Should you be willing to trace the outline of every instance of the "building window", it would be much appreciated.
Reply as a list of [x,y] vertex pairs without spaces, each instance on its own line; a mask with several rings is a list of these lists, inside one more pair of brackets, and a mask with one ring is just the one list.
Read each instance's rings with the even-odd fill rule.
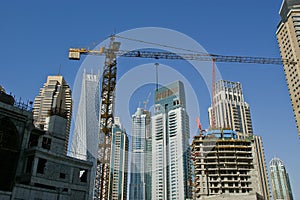
[[31,173],[32,168],[33,164],[34,157],[33,156],[29,156],[27,159],[26,172],[27,173]]
[[42,148],[49,150],[50,150],[51,143],[51,139],[46,137],[44,137],[42,143]]
[[39,136],[32,133],[31,133],[29,141],[28,147],[34,147],[38,145],[38,142]]
[[87,180],[87,170],[84,169],[80,169],[79,175],[80,181],[81,182],[85,182],[86,184]]
[[44,174],[44,172],[46,165],[47,160],[42,158],[39,158],[38,163],[37,169],[37,173]]
[[60,173],[60,177],[61,179],[65,179],[66,178],[66,174],[64,173]]

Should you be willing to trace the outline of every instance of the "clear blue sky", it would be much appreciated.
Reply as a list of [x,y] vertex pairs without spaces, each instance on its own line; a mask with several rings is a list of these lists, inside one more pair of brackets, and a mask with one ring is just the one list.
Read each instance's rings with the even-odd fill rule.
[[[99,1],[94,0],[84,1],[75,0],[71,1],[19,1],[14,0],[1,2],[0,13],[0,24],[1,30],[0,47],[1,58],[0,83],[6,90],[25,100],[34,100],[47,76],[57,74],[60,65],[62,66],[61,71],[68,83],[72,86],[80,63],[68,61],[68,48],[92,46],[100,42],[114,32],[120,32],[135,28],[152,26],[172,29],[184,33],[199,42],[208,52],[226,55],[241,55],[271,57],[280,57],[275,32],[280,19],[278,13],[282,0],[263,0],[241,1],[237,0],[225,1],[221,0],[211,1],[198,1],[194,0],[182,1],[160,1],[156,0],[148,1]],[[273,156],[279,157],[286,164],[292,184],[294,199],[300,199],[300,161],[296,156],[300,149],[300,145],[294,120],[282,66],[268,65],[256,65],[227,63],[218,65],[224,79],[242,82],[245,98],[250,105],[254,130],[256,134],[263,136],[267,164]],[[203,102],[202,116],[206,116],[207,108],[210,102],[206,98]],[[207,118],[202,118],[204,126],[208,126]]]

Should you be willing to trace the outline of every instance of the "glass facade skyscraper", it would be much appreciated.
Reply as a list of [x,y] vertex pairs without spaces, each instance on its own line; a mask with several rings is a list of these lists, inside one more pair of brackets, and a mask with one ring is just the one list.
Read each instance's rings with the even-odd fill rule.
[[[99,86],[99,75],[89,74],[84,71],[83,73],[81,94],[77,112],[75,120],[75,127],[73,133],[72,141],[70,151],[71,156],[79,159],[86,160],[93,162],[93,166],[91,170],[91,180],[95,180],[96,170],[96,162],[98,147],[99,121],[99,109],[100,105]],[[91,181],[90,186],[90,196],[93,196],[94,181]]]
[[71,155],[77,158],[87,160],[93,160],[97,158],[98,143],[99,125],[99,109],[100,105],[99,86],[99,75],[89,74],[84,71],[83,73],[81,94],[77,112],[75,120],[75,126],[72,139],[71,150]]
[[272,190],[273,198],[275,200],[282,200],[280,199],[289,200],[293,200],[293,197],[290,183],[288,174],[287,174],[284,163],[278,158],[274,158],[270,161],[269,165],[270,177]]
[[163,200],[172,199],[184,199],[191,198],[190,175],[191,176],[189,162],[190,157],[189,140],[189,118],[185,106],[185,96],[183,82],[178,81],[165,86],[164,86],[155,91],[155,114],[152,118],[152,195],[152,199]]
[[131,172],[130,170],[131,175],[130,182],[129,199],[136,200],[140,200],[151,199],[151,149],[148,147],[151,147],[150,119],[150,112],[147,111],[139,107],[136,112],[132,117],[132,135],[131,142],[132,140],[131,161]]

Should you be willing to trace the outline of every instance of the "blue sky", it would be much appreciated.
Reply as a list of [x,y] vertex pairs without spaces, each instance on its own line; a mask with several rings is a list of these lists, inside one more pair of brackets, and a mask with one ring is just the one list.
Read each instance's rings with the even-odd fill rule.
[[[78,69],[82,61],[74,62],[68,60],[68,47],[93,47],[111,34],[142,27],[160,27],[172,29],[183,33],[197,41],[210,53],[229,55],[237,55],[271,57],[280,57],[275,33],[280,20],[278,12],[281,5],[281,0],[264,0],[240,1],[236,0],[226,1],[221,0],[211,1],[160,1],[156,0],[148,1],[102,1],[98,0],[82,1],[75,0],[71,1],[1,1],[0,14],[0,24],[1,30],[0,47],[1,58],[0,83],[8,92],[12,92],[17,98],[22,97],[25,101],[34,99],[47,76],[57,74],[61,64],[61,72],[72,87]],[[263,139],[267,164],[273,156],[279,157],[286,165],[289,172],[295,199],[300,199],[300,171],[300,160],[293,155],[300,151],[300,147],[282,66],[227,63],[218,63],[218,67],[224,79],[242,82],[245,98],[250,105],[254,130],[256,134],[261,135]],[[204,92],[201,104],[201,113],[203,126],[208,127],[207,108],[210,103],[207,97],[208,93]],[[197,85],[197,80],[189,80],[193,82]]]

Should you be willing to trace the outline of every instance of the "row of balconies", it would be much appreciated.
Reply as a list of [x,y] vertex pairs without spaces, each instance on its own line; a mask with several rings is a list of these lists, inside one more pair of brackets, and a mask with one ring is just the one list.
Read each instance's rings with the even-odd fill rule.
[[204,167],[205,168],[210,165],[215,165],[222,166],[227,165],[225,166],[236,165],[253,165],[252,160],[246,157],[244,158],[237,159],[234,161],[229,162],[225,161],[221,161],[217,159],[205,160],[207,162],[205,162],[200,159],[198,159],[194,160],[193,165],[194,163],[194,167],[198,168],[201,167],[202,164]]
[[204,155],[204,157],[206,160],[211,159],[233,159],[238,158],[236,159],[243,158],[248,158],[253,159],[252,155],[251,153],[247,153],[231,154],[218,153],[214,154]]
[[212,190],[217,189],[229,190],[232,189],[249,189],[250,191],[251,187],[249,186],[210,186],[212,187],[208,188]]

